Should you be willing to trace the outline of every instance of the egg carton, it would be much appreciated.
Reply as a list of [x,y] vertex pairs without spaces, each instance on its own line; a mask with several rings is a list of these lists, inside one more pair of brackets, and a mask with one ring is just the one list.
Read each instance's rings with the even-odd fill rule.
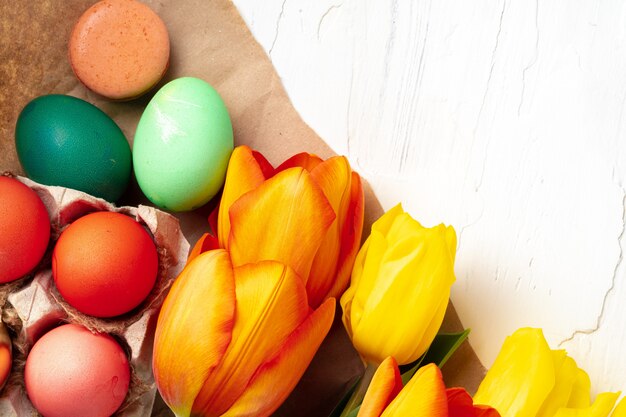
[[[129,392],[123,404],[113,416],[120,417],[148,417],[152,413],[156,391],[151,365],[154,331],[160,307],[171,284],[184,267],[189,249],[189,244],[183,235],[177,217],[148,206],[128,207],[117,207],[103,200],[78,191],[61,187],[45,186],[22,177],[14,177],[36,192],[42,200],[48,212],[51,222],[51,240],[45,257],[34,272],[16,281],[0,286],[0,303],[3,307],[2,318],[9,329],[13,344],[13,366],[8,383],[0,393],[0,416],[7,417],[39,416],[26,395],[23,379],[23,371],[27,355],[35,342],[45,333],[61,323],[73,323],[82,325],[94,332],[105,332],[117,339],[127,353],[131,369],[131,378]],[[62,231],[72,222],[85,215],[97,211],[112,211],[130,216],[149,231],[156,245],[159,259],[159,271],[155,285],[147,299],[139,306],[127,314],[110,319],[104,319],[88,316],[78,311],[63,300],[54,283],[51,268],[51,251]]]

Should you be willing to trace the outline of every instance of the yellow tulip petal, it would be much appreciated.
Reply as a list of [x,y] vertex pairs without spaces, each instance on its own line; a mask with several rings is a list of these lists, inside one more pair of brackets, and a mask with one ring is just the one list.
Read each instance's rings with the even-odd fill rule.
[[572,358],[567,356],[565,350],[554,350],[552,353],[554,363],[555,375],[555,383],[553,388],[537,414],[537,417],[553,417],[556,412],[561,408],[566,407],[570,398],[574,384],[578,375],[578,368],[575,362]]
[[402,388],[402,381],[397,362],[393,357],[387,357],[378,367],[371,381],[364,398],[357,417],[379,417],[385,409],[398,394]]
[[617,393],[604,393],[598,394],[593,404],[589,407],[580,409],[564,408],[559,409],[553,417],[607,417],[611,412],[620,394],[619,392]]
[[409,382],[389,405],[380,417],[448,417],[447,397],[445,388],[439,368],[433,364],[428,364],[418,370]]
[[[351,306],[352,318],[353,344],[366,359],[379,361],[388,356],[394,356],[400,365],[412,362],[424,353],[442,322],[452,285],[455,280],[453,265],[447,243],[447,229],[443,226],[426,229],[421,227],[405,213],[399,215],[385,238],[373,231],[361,281]],[[378,264],[369,269],[368,260]],[[409,231],[416,224],[420,228]],[[398,227],[403,227],[404,232],[399,232]],[[378,251],[384,254],[379,259]]]
[[[307,292],[309,296],[309,303],[314,307],[320,304],[333,288],[335,293],[330,295],[337,295],[344,290],[348,283],[350,271],[360,242],[363,218],[363,195],[358,175],[354,176],[346,157],[338,156],[329,159],[317,165],[311,172],[311,177],[324,193],[337,216],[328,229],[323,241],[315,256],[310,273],[310,278],[307,282]],[[355,177],[357,182],[353,187],[352,181]]]
[[232,261],[235,266],[266,260],[275,260],[293,268],[303,281],[307,280],[313,259],[335,215],[328,201],[320,189],[313,181],[309,173],[301,168],[290,168],[265,181],[262,185],[239,198],[232,206],[230,210],[231,232],[229,245]]
[[571,394],[567,404],[567,408],[584,408],[589,407],[591,403],[590,399],[591,395],[590,392],[591,386],[590,379],[587,373],[583,369],[578,368],[576,372],[576,378],[573,385]]
[[382,216],[373,223],[371,230],[376,231],[382,234],[382,235],[386,235],[398,216],[404,213],[402,205],[400,203],[395,206],[389,210],[385,212],[383,216]]
[[332,325],[335,309],[335,299],[328,299],[307,318],[291,335],[280,349],[278,354],[259,369],[242,395],[222,417],[265,417],[271,415],[284,401],[299,381]]
[[292,269],[277,262],[266,261],[234,268],[237,301],[234,326],[232,330],[232,340],[218,367],[207,377],[206,382],[194,402],[192,412],[210,416],[218,416],[226,412],[243,393],[257,369],[270,357],[274,356],[292,333],[310,314],[304,284]]
[[621,399],[611,415],[611,417],[626,417],[626,397],[625,397]]
[[345,220],[341,229],[341,237],[342,243],[338,263],[338,267],[333,285],[327,293],[326,297],[339,297],[345,290],[350,281],[350,277],[359,248],[361,242],[362,236],[364,217],[364,192],[360,176],[356,173],[352,171],[352,176],[349,205],[346,211]]
[[208,376],[221,361],[231,339],[235,310],[235,281],[228,254],[223,249],[203,253],[186,266],[174,283],[162,306],[159,316],[155,336],[153,362],[155,381],[164,400],[178,417],[189,416],[193,402]]
[[540,329],[522,328],[506,339],[493,365],[480,385],[473,401],[478,404],[487,404],[497,409],[502,416],[511,417],[518,417],[535,416],[554,386],[555,380],[554,362],[552,353]]
[[229,210],[233,203],[244,194],[260,186],[271,174],[267,171],[272,167],[262,155],[246,146],[238,146],[234,150],[230,158],[226,176],[224,188],[219,208],[217,234],[221,248],[228,248],[228,241],[230,230],[230,225]]
[[323,162],[321,158],[313,154],[304,152],[294,155],[285,161],[276,168],[276,173],[281,172],[287,169],[295,167],[300,167],[305,169],[310,172],[319,164]]

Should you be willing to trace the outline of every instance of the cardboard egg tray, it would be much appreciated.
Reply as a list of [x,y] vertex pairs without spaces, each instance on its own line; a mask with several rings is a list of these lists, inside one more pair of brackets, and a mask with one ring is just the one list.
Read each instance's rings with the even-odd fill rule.
[[[23,372],[26,358],[33,345],[43,334],[62,323],[74,323],[82,325],[95,332],[106,332],[115,338],[127,353],[131,367],[131,380],[128,394],[120,409],[113,415],[119,417],[147,417],[151,414],[156,392],[151,366],[154,331],[159,309],[170,286],[184,266],[190,246],[182,233],[177,219],[169,214],[148,206],[128,207],[117,207],[103,200],[72,189],[42,185],[21,177],[15,177],[35,191],[43,201],[51,220],[51,240],[44,259],[34,272],[16,281],[0,286],[0,304],[2,308],[2,319],[8,328],[13,342],[13,366],[8,383],[0,393],[0,416],[7,417],[39,416],[26,395],[23,379]],[[95,211],[114,211],[130,216],[146,228],[154,239],[159,257],[159,270],[156,283],[147,299],[138,307],[125,315],[109,319],[94,318],[81,313],[65,302],[55,287],[51,269],[51,254],[55,243],[64,228],[80,217]]]

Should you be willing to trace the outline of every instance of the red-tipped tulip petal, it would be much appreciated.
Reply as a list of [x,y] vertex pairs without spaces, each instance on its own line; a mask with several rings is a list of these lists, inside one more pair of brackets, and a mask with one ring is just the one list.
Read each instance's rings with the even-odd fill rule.
[[369,386],[358,414],[358,417],[379,417],[392,400],[398,395],[402,388],[402,380],[397,363],[393,357],[387,357],[379,366]]
[[207,377],[220,362],[230,342],[235,310],[235,281],[228,254],[222,250],[203,253],[186,266],[173,285],[163,304],[159,317],[155,335],[153,366],[156,383],[164,400],[177,416],[189,416],[195,397],[204,384]]
[[287,169],[295,167],[300,167],[305,169],[310,172],[318,165],[324,161],[321,158],[315,155],[304,152],[295,155],[291,157],[278,166],[275,171],[276,173],[281,172]]
[[329,228],[315,257],[307,284],[307,290],[310,306],[317,306],[326,296],[339,296],[347,286],[354,261],[360,243],[363,219],[363,192],[359,176],[351,171],[350,165],[345,157],[338,156],[329,159],[317,165],[311,172],[312,179],[319,185],[337,216]]
[[231,225],[228,213],[232,204],[244,194],[260,186],[268,177],[268,172],[272,167],[260,153],[253,151],[248,146],[240,146],[235,148],[230,158],[226,176],[224,188],[219,208],[218,219],[218,226],[217,235],[220,243],[220,247],[228,249],[228,242]]
[[500,417],[500,414],[494,409],[488,406],[480,405],[474,405],[472,398],[464,388],[451,388],[446,391],[448,400],[448,417]]
[[474,417],[475,413],[472,398],[466,390],[462,388],[451,388],[446,390],[448,405],[448,413],[449,417]]
[[433,364],[429,364],[419,369],[409,382],[387,408],[383,413],[381,417],[447,417],[448,413],[447,398],[440,370]]
[[299,326],[280,349],[277,355],[261,367],[254,376],[244,393],[222,417],[263,417],[271,415],[287,397],[296,385],[331,327],[333,321],[335,309],[335,299],[328,299]]
[[475,412],[475,417],[501,417],[497,410],[491,407],[482,405],[476,405],[474,406]]
[[327,294],[330,297],[339,297],[344,291],[349,283],[352,270],[361,242],[364,218],[364,193],[360,176],[353,171],[351,184],[349,205],[347,209],[345,219],[341,233],[341,249],[338,262],[338,267],[334,284]]
[[235,268],[236,301],[235,324],[232,330],[232,340],[221,362],[207,378],[194,403],[192,410],[194,414],[205,416],[219,416],[226,412],[244,392],[257,369],[277,353],[295,329],[308,317],[309,311],[304,284],[292,269],[277,262],[266,261]]
[[235,266],[266,260],[275,260],[292,267],[303,280],[307,279],[315,255],[335,215],[327,199],[311,178],[310,174],[302,168],[290,168],[269,179],[257,188],[240,197],[230,208],[230,221],[231,229],[229,245],[232,261]]
[[217,238],[209,233],[204,233],[196,243],[193,248],[188,257],[187,262],[188,263],[190,262],[202,253],[210,250],[219,249],[219,243],[217,240]]

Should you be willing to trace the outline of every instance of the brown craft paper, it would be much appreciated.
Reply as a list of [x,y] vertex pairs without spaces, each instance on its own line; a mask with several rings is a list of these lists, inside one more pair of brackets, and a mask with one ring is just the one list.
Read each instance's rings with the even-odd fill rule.
[[[236,145],[245,144],[260,151],[275,165],[296,152],[307,151],[326,157],[333,155],[331,149],[305,124],[292,106],[268,57],[252,36],[233,4],[226,0],[152,0],[146,2],[161,16],[169,30],[172,50],[170,66],[165,81],[182,76],[199,77],[212,84],[224,99],[232,120]],[[94,1],[90,0],[20,0],[0,2],[0,170],[23,174],[14,148],[14,128],[18,114],[27,102],[40,95],[53,93],[70,94],[92,102],[112,117],[120,126],[131,144],[137,122],[152,93],[135,101],[120,103],[110,102],[85,89],[73,75],[67,59],[67,41],[74,22]],[[336,323],[331,333],[293,394],[275,415],[282,416],[323,417],[329,412],[361,370],[361,365],[340,324]],[[484,370],[470,346],[466,342],[444,367],[444,375],[448,386],[461,385],[473,392],[484,374]],[[179,216],[184,233],[192,244],[208,227],[204,221],[207,209]],[[373,220],[382,214],[382,209],[370,189],[366,187],[366,236]],[[135,205],[146,202],[134,183],[122,199],[124,204]],[[460,330],[460,323],[451,305],[444,324],[446,330]],[[172,416],[158,400],[153,416]]]

